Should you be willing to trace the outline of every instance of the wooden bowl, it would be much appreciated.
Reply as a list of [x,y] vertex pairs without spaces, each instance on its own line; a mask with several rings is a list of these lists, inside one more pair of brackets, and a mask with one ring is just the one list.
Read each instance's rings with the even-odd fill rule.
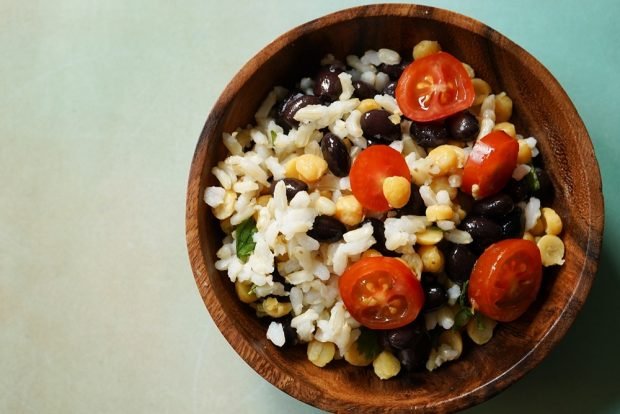
[[[189,254],[197,285],[212,318],[230,344],[249,365],[268,381],[297,399],[326,410],[338,412],[395,412],[414,411],[445,412],[458,410],[484,401],[516,381],[540,362],[566,333],[586,299],[596,272],[603,230],[603,203],[600,173],[589,136],[571,101],[553,76],[532,56],[501,34],[473,19],[444,10],[414,5],[391,4],[359,7],[328,15],[291,30],[263,49],[245,65],[226,87],[209,116],[198,143],[191,167],[188,188],[186,225]],[[214,269],[215,255],[222,237],[218,224],[203,201],[205,187],[216,183],[210,173],[211,167],[226,156],[221,134],[253,122],[253,115],[261,102],[275,84],[289,84],[312,72],[326,52],[342,58],[351,53],[361,55],[365,50],[387,47],[408,55],[416,43],[424,39],[437,39],[443,48],[475,68],[477,75],[490,83],[494,91],[506,91],[514,102],[513,120],[518,130],[538,138],[544,162],[556,190],[553,206],[564,220],[565,264],[547,276],[539,298],[525,315],[515,322],[499,326],[493,339],[486,345],[469,349],[458,361],[446,365],[432,373],[420,373],[408,379],[379,380],[370,369],[357,368],[339,361],[319,369],[306,360],[305,346],[281,351],[265,338],[265,329],[252,310],[238,300],[227,276]]]

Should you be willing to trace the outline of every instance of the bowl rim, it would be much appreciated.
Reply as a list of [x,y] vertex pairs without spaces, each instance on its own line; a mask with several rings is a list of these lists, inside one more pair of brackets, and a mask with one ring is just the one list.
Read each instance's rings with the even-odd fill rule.
[[[563,338],[581,309],[590,290],[596,274],[601,250],[604,225],[604,204],[600,172],[590,137],[573,103],[559,83],[546,67],[520,46],[489,26],[471,17],[446,9],[415,4],[387,3],[357,6],[330,13],[292,28],[276,38],[253,56],[231,79],[213,106],[198,140],[189,173],[186,204],[186,239],[190,261],[196,284],[207,308],[225,338],[246,363],[262,377],[286,393],[299,400],[325,410],[338,409],[338,405],[322,399],[317,401],[298,391],[292,378],[278,372],[270,371],[266,364],[250,364],[250,357],[241,354],[234,326],[219,322],[215,317],[215,304],[218,300],[209,284],[206,259],[202,253],[197,213],[199,203],[203,203],[200,182],[209,137],[214,131],[217,120],[242,87],[265,62],[291,42],[310,32],[363,17],[367,18],[384,16],[428,18],[460,28],[490,39],[499,47],[537,67],[547,86],[559,94],[569,110],[574,113],[578,128],[584,137],[583,157],[591,160],[596,167],[586,175],[591,204],[588,216],[591,220],[584,255],[585,259],[579,273],[580,277],[560,315],[537,343],[518,361],[497,377],[491,379],[473,390],[442,401],[437,404],[421,408],[440,411],[465,409],[488,399],[499,393],[520,379],[537,365],[550,353],[553,346]],[[243,352],[250,352],[256,359],[261,357],[247,346]],[[358,408],[378,409],[379,406],[364,406]],[[199,279],[207,282],[201,286]]]

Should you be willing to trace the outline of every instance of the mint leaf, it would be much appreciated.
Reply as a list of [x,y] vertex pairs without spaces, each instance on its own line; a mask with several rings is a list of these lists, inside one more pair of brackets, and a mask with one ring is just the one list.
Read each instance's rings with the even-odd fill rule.
[[364,355],[367,359],[372,360],[381,352],[381,349],[377,332],[367,329],[361,328],[361,333],[357,341],[357,348],[360,353]]
[[256,224],[253,218],[249,218],[241,223],[236,229],[236,253],[238,258],[245,262],[247,261],[250,256],[253,252],[256,244],[253,240],[253,236],[257,231]]
[[275,144],[275,141],[277,137],[277,135],[276,131],[272,130],[270,132],[270,141],[272,148]]
[[469,321],[473,315],[471,309],[463,306],[455,316],[455,321],[454,325],[455,329],[459,329],[465,326]]

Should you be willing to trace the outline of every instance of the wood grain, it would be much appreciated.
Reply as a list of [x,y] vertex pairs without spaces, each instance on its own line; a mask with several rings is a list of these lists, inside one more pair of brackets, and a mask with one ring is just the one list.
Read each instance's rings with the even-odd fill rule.
[[[602,238],[604,210],[600,174],[589,136],[571,101],[553,76],[527,52],[497,32],[475,20],[444,10],[421,6],[396,4],[360,7],[339,12],[307,23],[281,36],[251,59],[227,86],[210,113],[196,148],[188,182],[186,226],[188,250],[197,285],[207,307],[219,329],[238,354],[264,378],[297,399],[329,411],[348,413],[369,412],[446,412],[458,410],[482,402],[509,386],[538,364],[563,337],[585,301],[595,276]],[[266,340],[264,328],[247,306],[238,301],[228,279],[214,268],[214,258],[223,238],[218,225],[203,201],[204,188],[216,182],[210,173],[211,167],[226,156],[220,135],[253,121],[253,114],[268,91],[276,84],[289,84],[311,73],[323,55],[330,52],[343,59],[349,53],[360,54],[371,48],[389,47],[408,55],[416,43],[424,39],[437,39],[445,49],[472,66],[480,77],[488,81],[495,91],[507,91],[514,102],[514,121],[518,129],[538,138],[545,164],[557,191],[553,206],[565,220],[566,264],[546,281],[541,296],[528,312],[516,322],[500,326],[493,340],[485,346],[467,349],[463,358],[432,373],[419,373],[406,380],[381,381],[370,371],[335,362],[323,370],[307,362],[304,348],[282,351]]]

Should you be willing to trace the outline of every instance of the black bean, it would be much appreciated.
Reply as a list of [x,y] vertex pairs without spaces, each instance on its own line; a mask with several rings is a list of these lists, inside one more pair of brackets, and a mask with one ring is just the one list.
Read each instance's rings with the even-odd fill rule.
[[378,219],[374,218],[367,218],[359,225],[362,226],[367,223],[371,223],[373,230],[373,237],[376,241],[374,245],[370,247],[378,251],[383,255],[390,257],[395,257],[400,255],[393,251],[387,249],[385,245],[384,222]]
[[306,106],[321,104],[321,100],[317,96],[306,95],[299,93],[292,96],[285,100],[278,112],[278,120],[280,125],[284,124],[294,128],[298,126],[299,122],[293,118],[298,110]]
[[387,336],[389,342],[391,346],[395,349],[405,349],[411,346],[418,332],[414,331],[409,325],[388,331]]
[[461,191],[460,190],[457,194],[457,199],[456,197],[457,202],[466,213],[469,213],[472,209],[475,202],[474,198],[471,195]]
[[461,222],[459,227],[463,230],[467,231],[472,237],[473,239],[471,246],[474,250],[480,253],[490,245],[502,239],[502,229],[497,223],[487,218],[479,216],[469,215]]
[[520,238],[523,236],[525,225],[525,217],[521,208],[515,207],[512,212],[508,214],[500,219],[498,221],[502,229],[502,234],[504,238]]
[[512,199],[508,194],[501,193],[496,194],[475,202],[471,210],[472,214],[488,217],[500,217],[508,214],[514,209],[514,203]]
[[270,192],[272,195],[276,185],[279,181],[283,181],[285,185],[287,199],[290,201],[298,192],[303,191],[308,191],[308,185],[303,181],[298,179],[292,178],[283,178],[285,179],[275,181],[271,184],[270,188]]
[[378,137],[376,138],[366,138],[367,144],[367,146],[378,145],[388,145],[393,141],[389,141]]
[[336,100],[342,92],[342,85],[338,76],[339,72],[330,70],[330,68],[321,68],[316,76],[313,90],[315,96],[321,98],[321,100],[329,102]]
[[447,129],[443,122],[434,122],[422,123],[412,122],[410,130],[412,136],[420,146],[427,147],[435,147],[441,145],[447,144],[449,137]]
[[411,326],[415,333],[413,338],[410,343],[409,347],[397,350],[396,355],[405,371],[409,372],[422,369],[425,365],[431,350],[432,342],[429,334],[421,323],[414,322]]
[[334,242],[340,240],[345,232],[347,231],[346,226],[340,221],[333,217],[325,215],[320,215],[315,218],[311,229],[306,233],[311,237],[320,242]]
[[534,171],[536,174],[538,180],[539,186],[538,190],[534,191],[533,195],[538,198],[547,201],[553,199],[554,189],[550,178],[548,174],[544,169],[535,166]]
[[398,64],[389,65],[383,63],[378,66],[378,71],[382,72],[387,74],[391,80],[395,81],[399,79],[402,73],[407,66],[410,62],[406,61],[402,61]]
[[364,134],[364,137],[368,139],[375,139],[379,138],[384,140],[393,141],[400,138],[401,136],[400,124],[394,124],[389,118],[392,114],[385,110],[379,109],[375,109],[364,113],[361,118],[360,124]]
[[328,132],[323,137],[320,144],[323,156],[328,165],[330,171],[335,175],[339,177],[345,177],[349,174],[350,166],[350,155],[345,145],[339,137],[334,134]]
[[388,83],[387,83],[382,92],[393,97],[395,97],[395,92],[397,84],[397,81],[392,81]]
[[397,215],[401,216],[406,215],[425,215],[426,207],[422,198],[419,191],[419,187],[413,183],[411,185],[411,194],[409,199],[405,206],[401,208],[396,210]]
[[526,200],[532,195],[532,191],[528,182],[527,177],[523,178],[523,179],[518,181],[512,178],[510,179],[505,188],[505,190],[511,197],[515,203]]
[[430,311],[435,310],[439,308],[445,304],[448,300],[448,294],[445,288],[440,284],[436,282],[424,285],[424,290],[425,296],[424,311]]
[[455,282],[461,284],[468,280],[474,265],[478,257],[471,251],[467,245],[455,244],[447,249],[445,256],[445,272],[450,279]]
[[447,118],[446,123],[448,131],[451,137],[458,140],[466,141],[473,140],[479,134],[479,123],[476,117],[468,111],[463,111]]
[[355,91],[353,95],[361,99],[372,99],[377,93],[376,89],[372,86],[362,81],[353,81],[353,86]]

